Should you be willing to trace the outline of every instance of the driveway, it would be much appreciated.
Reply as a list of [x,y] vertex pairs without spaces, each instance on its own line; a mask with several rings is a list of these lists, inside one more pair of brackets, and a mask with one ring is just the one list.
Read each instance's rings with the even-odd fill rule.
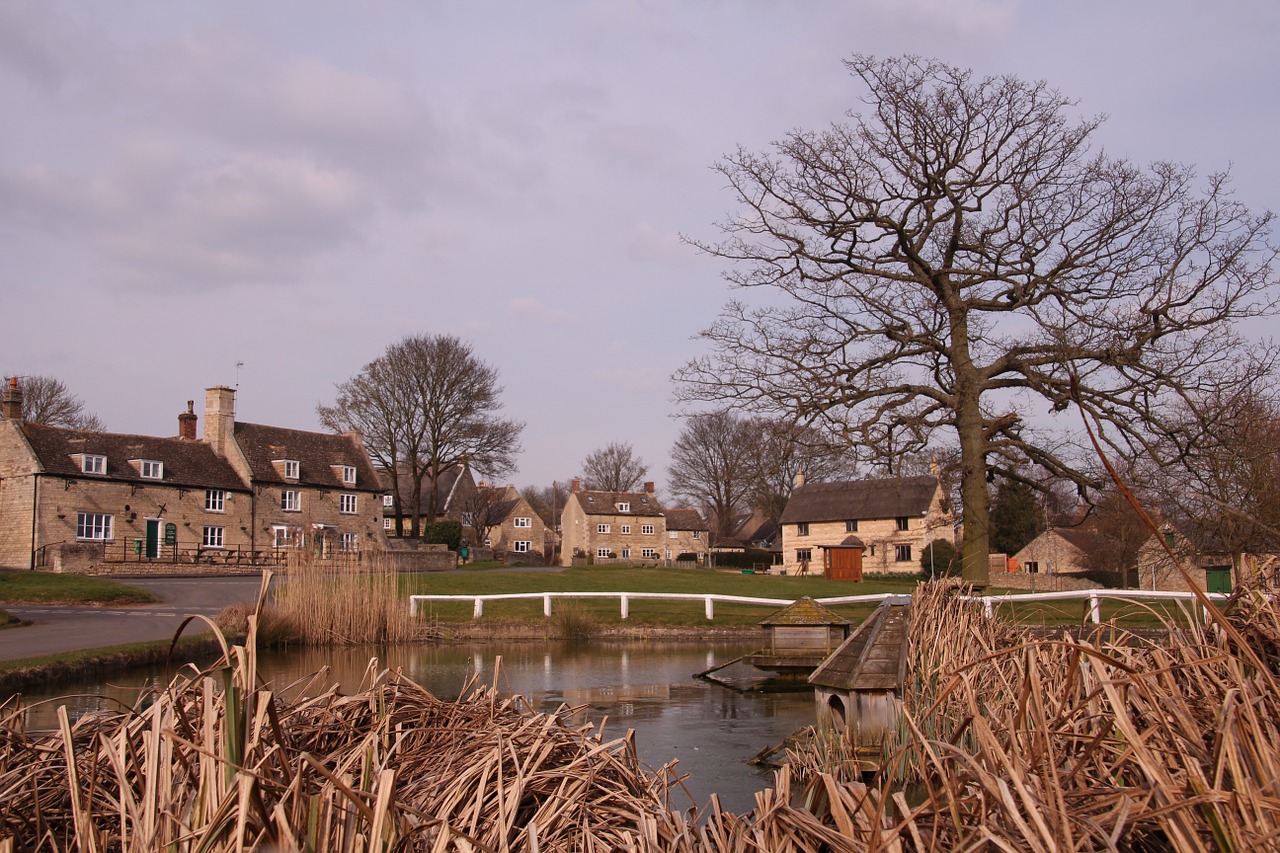
[[[160,604],[113,607],[64,607],[44,605],[8,605],[3,608],[18,618],[34,624],[0,631],[0,661],[57,654],[85,649],[147,641],[170,639],[188,615],[203,615],[212,617],[231,604],[256,601],[261,579],[254,577],[194,578],[112,578],[152,592],[162,600]],[[206,627],[201,623],[187,627],[188,632],[198,633]]]

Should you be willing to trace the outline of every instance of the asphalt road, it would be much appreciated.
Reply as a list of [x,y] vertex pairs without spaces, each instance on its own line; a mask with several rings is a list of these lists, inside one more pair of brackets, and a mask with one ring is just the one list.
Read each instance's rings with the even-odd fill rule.
[[[0,660],[12,660],[143,641],[171,639],[187,615],[202,615],[212,617],[231,604],[256,601],[261,579],[252,577],[224,578],[114,578],[120,581],[152,592],[162,600],[160,604],[119,607],[60,607],[44,605],[7,605],[3,608],[16,617],[34,624],[0,631]],[[202,624],[189,626],[184,632],[199,633],[206,627]]]

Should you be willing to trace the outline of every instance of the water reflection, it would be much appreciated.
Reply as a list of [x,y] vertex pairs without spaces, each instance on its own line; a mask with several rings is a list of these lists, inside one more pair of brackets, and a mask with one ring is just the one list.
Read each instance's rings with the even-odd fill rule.
[[[752,646],[732,643],[631,641],[627,642],[450,644],[409,647],[306,650],[260,655],[260,672],[280,692],[319,691],[311,676],[327,668],[324,684],[337,684],[344,693],[356,692],[379,668],[397,669],[442,699],[456,698],[471,681],[495,687],[502,695],[522,694],[536,710],[553,711],[563,706],[582,707],[580,722],[594,724],[608,740],[634,730],[639,758],[655,769],[675,759],[693,803],[702,806],[713,791],[719,794],[726,808],[744,811],[752,806],[755,792],[771,783],[771,773],[748,766],[747,760],[813,720],[813,701],[811,692],[743,694],[693,679],[692,675],[750,651]],[[93,710],[132,707],[144,700],[147,690],[168,681],[163,673],[153,672],[113,680],[67,685],[43,695],[27,694],[26,703],[63,695],[72,717]],[[56,702],[34,707],[27,721],[32,729],[56,726]],[[672,807],[683,808],[692,803],[675,801]]]

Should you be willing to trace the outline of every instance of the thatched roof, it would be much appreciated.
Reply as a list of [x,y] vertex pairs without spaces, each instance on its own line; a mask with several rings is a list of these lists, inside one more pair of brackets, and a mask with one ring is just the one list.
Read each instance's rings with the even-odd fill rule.
[[919,517],[928,511],[938,490],[938,481],[934,476],[925,476],[869,480],[808,483],[796,487],[780,519],[782,523],[883,519],[911,516]]
[[770,615],[757,624],[764,626],[802,626],[847,625],[853,624],[849,620],[809,597],[805,596]]

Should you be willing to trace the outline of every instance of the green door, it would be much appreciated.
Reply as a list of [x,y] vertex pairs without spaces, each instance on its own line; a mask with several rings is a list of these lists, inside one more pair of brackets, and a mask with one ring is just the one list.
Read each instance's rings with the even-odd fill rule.
[[160,519],[152,519],[148,518],[146,522],[145,556],[151,560],[159,556],[160,523]]
[[1232,586],[1230,566],[1213,566],[1206,568],[1206,592],[1211,593],[1219,593],[1230,594]]

